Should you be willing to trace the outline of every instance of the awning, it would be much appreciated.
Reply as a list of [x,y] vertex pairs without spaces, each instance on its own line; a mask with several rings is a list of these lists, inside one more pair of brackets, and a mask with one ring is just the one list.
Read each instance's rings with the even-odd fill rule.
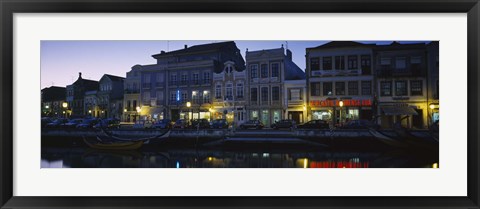
[[382,109],[385,115],[418,115],[418,114],[415,109],[411,108],[413,107],[405,106],[390,106],[386,107],[382,107]]

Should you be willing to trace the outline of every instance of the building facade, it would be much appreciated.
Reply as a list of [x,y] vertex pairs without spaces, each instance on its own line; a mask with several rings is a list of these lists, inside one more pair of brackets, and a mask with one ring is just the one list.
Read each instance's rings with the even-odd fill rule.
[[64,110],[62,106],[63,102],[67,101],[66,100],[66,88],[64,87],[50,86],[52,87],[48,87],[41,90],[41,104],[42,102],[41,108],[42,114],[41,112],[42,117],[62,117],[63,112]]
[[136,66],[139,70],[141,78],[140,99],[141,97],[140,115],[147,119],[164,118],[168,118],[172,120],[202,118],[211,119],[212,112],[220,112],[223,110],[215,110],[213,103],[213,74],[222,72],[227,61],[233,62],[235,69],[242,69],[244,65],[244,61],[237,46],[233,41],[198,45],[189,47],[185,45],[184,49],[168,52],[163,52],[151,56],[156,59],[157,63],[153,65],[142,65]]
[[283,100],[284,104],[286,108],[284,118],[294,120],[298,124],[304,123],[308,121],[307,114],[307,101],[306,90],[307,92],[306,83],[306,79],[299,79],[297,80],[284,80],[284,87],[283,92],[285,92]]
[[85,92],[84,102],[84,106],[86,111],[86,115],[89,116],[99,118],[101,117],[101,110],[98,104],[98,94],[97,96],[98,91],[96,90],[92,90],[94,91],[89,91]]
[[432,123],[439,121],[440,114],[440,110],[439,97],[440,99],[439,90],[439,41],[431,41],[427,46],[428,77],[428,81],[427,98],[430,112],[428,113],[429,122]]
[[123,122],[134,122],[138,120],[139,114],[141,110],[140,107],[140,94],[141,76],[141,72],[142,66],[138,65],[134,65],[131,69],[132,70],[126,73],[126,77],[124,81],[124,89],[123,87],[124,92],[123,107],[124,107],[123,114]]
[[246,92],[247,76],[244,66],[237,66],[235,62],[231,61],[228,61],[222,64],[224,64],[222,71],[213,73],[213,107],[211,111],[213,119],[226,119],[229,124],[234,124],[237,126],[245,122],[247,118],[246,115],[246,108],[247,100],[245,92]]
[[[100,118],[115,118],[120,119],[122,115],[123,109],[123,94],[124,78],[122,77],[105,74],[99,81],[99,88],[97,94],[97,100],[98,98],[97,104],[100,109]],[[88,109],[85,114],[88,114]]]
[[321,119],[329,122],[332,127],[342,124],[350,120],[363,119],[372,120],[374,114],[374,80],[372,62],[373,64],[373,49],[375,45],[365,44],[348,41],[333,41],[320,46],[306,49],[306,58],[307,68],[306,72],[307,102],[308,116],[309,120]]
[[377,84],[378,106],[378,110],[379,115],[378,122],[383,128],[390,128],[397,124],[401,124],[402,127],[424,129],[429,126],[428,120],[430,111],[428,102],[429,94],[428,86],[430,86],[427,78],[428,66],[427,48],[424,43],[414,44],[401,44],[396,41],[388,45],[378,45],[375,49],[375,59]]
[[276,121],[286,118],[285,114],[288,106],[282,100],[286,97],[284,90],[284,80],[304,79],[304,73],[292,60],[292,55],[291,51],[287,49],[286,54],[282,44],[282,48],[254,51],[246,51],[246,59],[249,102],[248,101],[247,116],[249,120],[260,120],[265,126],[269,126]]
[[68,104],[65,111],[66,116],[71,117],[82,117],[89,114],[85,109],[84,102],[85,92],[95,90],[97,90],[99,85],[98,81],[88,80],[82,78],[82,73],[80,72],[77,80],[73,84],[66,86],[66,99]]

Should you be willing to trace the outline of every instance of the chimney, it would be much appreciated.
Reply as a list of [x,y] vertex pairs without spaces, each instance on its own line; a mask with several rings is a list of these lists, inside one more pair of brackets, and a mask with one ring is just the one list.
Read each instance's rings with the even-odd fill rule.
[[165,54],[165,50],[164,52],[162,49],[161,54]]
[[79,79],[83,78],[82,77],[82,73],[80,71],[79,73]]
[[184,49],[187,49],[188,47],[189,46],[185,44],[184,47]]
[[286,56],[291,62],[292,58],[292,52],[288,49],[286,50],[287,54]]

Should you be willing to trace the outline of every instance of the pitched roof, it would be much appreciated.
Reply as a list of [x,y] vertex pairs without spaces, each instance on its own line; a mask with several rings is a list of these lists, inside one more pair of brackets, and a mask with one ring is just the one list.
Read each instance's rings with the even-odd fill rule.
[[323,49],[332,48],[351,47],[360,47],[371,46],[375,46],[375,44],[366,44],[358,42],[352,41],[332,41],[325,44],[315,47],[307,48],[307,50],[310,49]]
[[151,56],[155,58],[159,56],[167,56],[183,54],[190,53],[199,52],[204,51],[217,50],[221,49],[225,47],[235,47],[236,49],[236,45],[234,41],[228,41],[224,42],[220,42],[207,44],[196,45],[182,49],[177,50],[168,52],[164,52],[157,54]]
[[108,74],[103,75],[106,76],[110,78],[110,80],[115,81],[123,81],[125,78],[118,76],[116,76],[112,75]]

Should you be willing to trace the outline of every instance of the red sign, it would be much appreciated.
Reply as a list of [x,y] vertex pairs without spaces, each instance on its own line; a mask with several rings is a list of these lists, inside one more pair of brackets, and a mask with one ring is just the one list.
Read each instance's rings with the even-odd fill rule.
[[346,99],[348,100],[316,100],[310,101],[310,106],[313,107],[331,107],[335,106],[340,107],[340,101],[343,101],[343,106],[349,107],[350,106],[360,107],[361,106],[371,106],[372,104],[371,100],[370,99],[362,100],[350,99]]

